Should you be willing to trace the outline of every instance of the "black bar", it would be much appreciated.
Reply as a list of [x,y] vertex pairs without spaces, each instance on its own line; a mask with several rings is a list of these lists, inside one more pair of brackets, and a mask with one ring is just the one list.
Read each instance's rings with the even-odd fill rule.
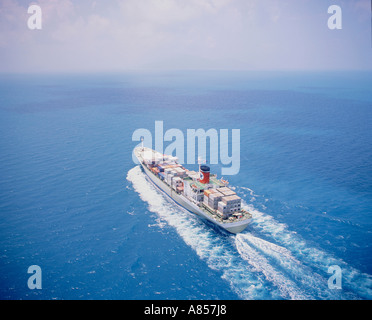
[[[141,319],[157,319],[161,320],[172,319],[241,319],[276,317],[283,317],[291,316],[297,319],[302,319],[306,317],[318,319],[326,314],[325,311],[334,319],[339,315],[344,315],[351,312],[358,312],[359,315],[370,312],[371,305],[371,301],[364,300],[347,300],[343,301],[337,300],[328,301],[310,300],[305,301],[269,300],[242,301],[228,300],[205,300],[201,301],[185,300],[140,300],[108,301],[0,301],[3,313],[8,307],[14,317],[25,310],[45,310],[43,304],[51,309],[53,315],[57,315],[62,318],[71,318],[71,315],[78,316],[80,310],[84,320],[91,314],[100,319],[105,319],[116,318],[121,320],[128,319],[140,320]],[[15,303],[26,303],[25,308],[17,307]],[[171,312],[171,308],[177,308],[177,313]],[[35,305],[31,307],[29,303],[34,303]]]

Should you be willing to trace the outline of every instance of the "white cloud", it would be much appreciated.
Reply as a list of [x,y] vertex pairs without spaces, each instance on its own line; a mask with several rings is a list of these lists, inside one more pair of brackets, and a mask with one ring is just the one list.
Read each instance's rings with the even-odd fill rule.
[[[120,70],[144,68],[210,69],[247,68],[263,69],[308,68],[336,67],[343,61],[342,54],[348,59],[347,64],[352,65],[350,40],[353,44],[353,50],[357,53],[365,25],[352,26],[358,33],[358,37],[354,37],[348,28],[337,34],[331,34],[325,28],[327,16],[326,5],[308,0],[264,0],[119,0],[113,1],[97,0],[93,1],[85,0],[78,1],[66,0],[38,0],[43,12],[43,29],[37,32],[27,30],[27,7],[14,0],[2,0],[0,4],[0,70],[70,71],[89,70]],[[358,0],[354,6],[344,4],[345,11],[351,8],[351,14],[360,15],[366,1]],[[334,59],[328,54],[324,55],[324,44],[331,46],[330,50],[340,53],[338,59]],[[359,65],[368,58],[358,59]]]

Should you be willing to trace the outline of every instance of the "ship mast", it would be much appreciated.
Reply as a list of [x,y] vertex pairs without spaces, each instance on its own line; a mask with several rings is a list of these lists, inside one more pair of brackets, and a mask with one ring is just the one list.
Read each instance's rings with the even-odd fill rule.
[[200,157],[198,157],[199,170],[200,172],[200,168],[201,164],[205,164],[206,162],[206,160],[205,160]]

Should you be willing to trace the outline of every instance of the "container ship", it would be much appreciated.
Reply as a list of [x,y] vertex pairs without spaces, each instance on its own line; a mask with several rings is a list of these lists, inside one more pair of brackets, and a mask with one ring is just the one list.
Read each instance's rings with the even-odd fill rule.
[[165,155],[149,148],[141,146],[135,148],[134,153],[141,165],[142,169],[152,183],[181,207],[198,216],[231,233],[235,234],[243,231],[251,221],[252,215],[241,207],[241,198],[234,191],[227,187],[228,181],[221,179],[217,179],[217,175],[210,174],[210,167],[206,165],[199,165],[199,172],[187,170],[178,162],[178,158],[170,155]]

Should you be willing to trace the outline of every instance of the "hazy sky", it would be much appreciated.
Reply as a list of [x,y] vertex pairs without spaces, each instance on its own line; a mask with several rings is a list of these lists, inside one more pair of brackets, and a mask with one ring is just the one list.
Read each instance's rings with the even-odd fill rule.
[[[371,0],[95,0],[44,0],[34,1],[0,0],[0,72],[56,72],[103,71],[191,69],[250,70],[267,70],[372,69],[371,22]],[[42,30],[30,30],[26,24],[30,15],[27,10],[30,4],[38,4],[42,10]],[[330,30],[327,25],[329,5],[339,5],[342,10],[342,30]]]

